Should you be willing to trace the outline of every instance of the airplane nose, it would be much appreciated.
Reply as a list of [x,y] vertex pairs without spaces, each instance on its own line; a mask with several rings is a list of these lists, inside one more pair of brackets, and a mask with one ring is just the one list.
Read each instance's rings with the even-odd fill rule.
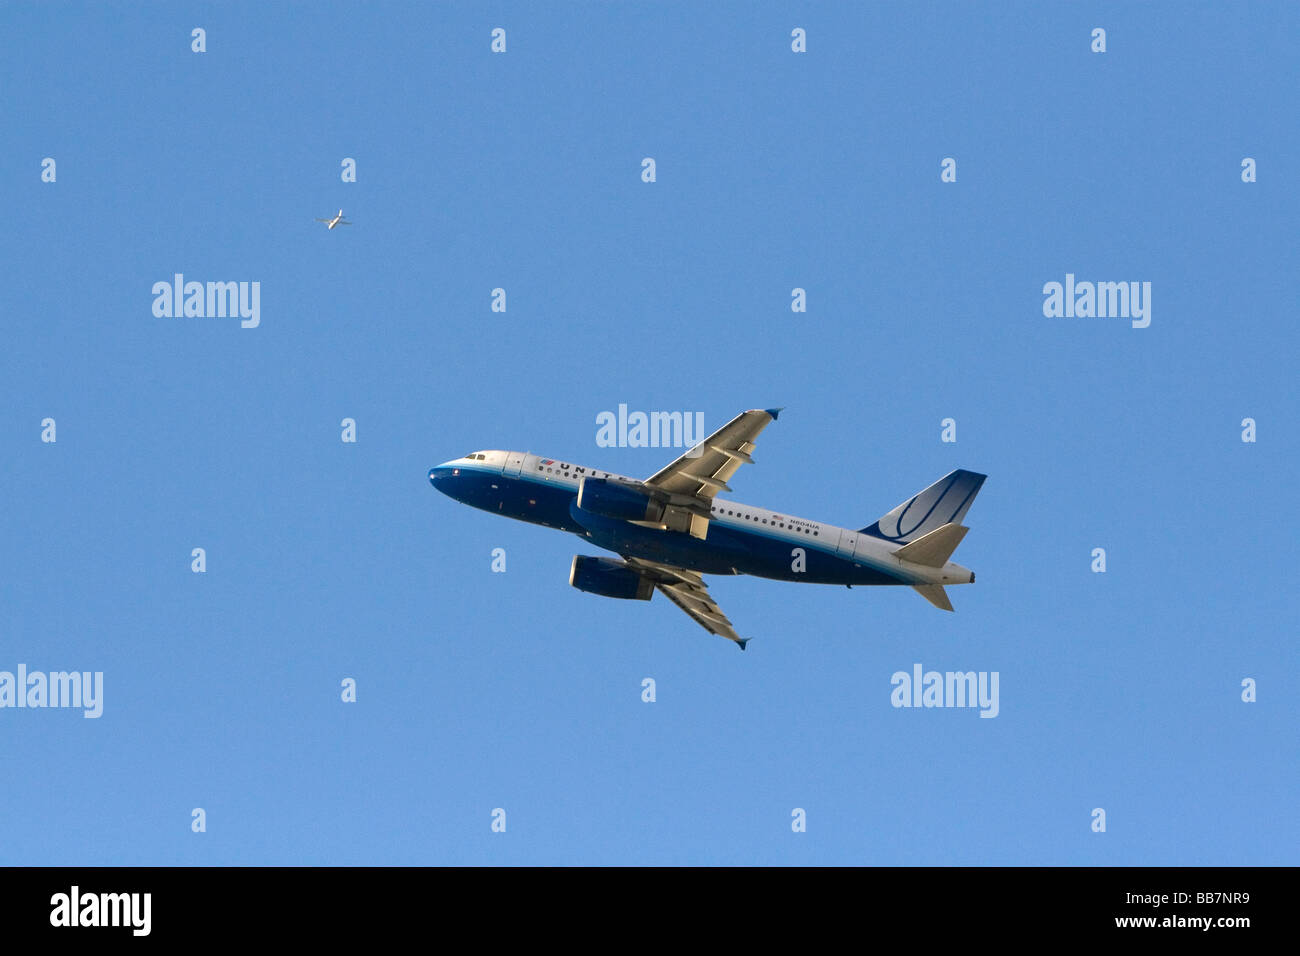
[[459,469],[444,464],[431,468],[429,472],[429,479],[431,484],[437,488],[439,480],[445,480],[453,477],[458,473]]

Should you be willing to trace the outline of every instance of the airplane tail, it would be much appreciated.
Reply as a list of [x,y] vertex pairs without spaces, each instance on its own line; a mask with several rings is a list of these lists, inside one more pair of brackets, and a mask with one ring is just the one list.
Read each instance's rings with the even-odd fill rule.
[[946,531],[924,542],[919,541],[950,525],[960,525],[987,476],[969,471],[958,469],[945,476],[898,506],[859,532],[892,542],[907,545],[917,541],[919,554],[928,556],[930,560],[950,544],[945,561],[965,533],[965,529]]
[[902,560],[930,567],[941,568],[946,564],[970,528],[953,523],[949,523],[914,540],[894,552],[894,556]]

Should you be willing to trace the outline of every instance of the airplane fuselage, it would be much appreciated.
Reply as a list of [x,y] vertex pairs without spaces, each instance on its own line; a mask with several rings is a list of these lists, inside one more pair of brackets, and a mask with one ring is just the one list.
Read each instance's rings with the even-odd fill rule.
[[460,502],[500,515],[569,532],[616,554],[683,568],[703,574],[744,574],[777,580],[846,585],[943,585],[973,582],[973,572],[951,561],[939,567],[924,567],[893,557],[899,545],[872,535],[720,498],[713,499],[706,536],[701,538],[648,523],[608,518],[577,507],[579,484],[584,477],[635,480],[604,471],[518,452],[484,451],[431,468],[429,475],[432,486]]

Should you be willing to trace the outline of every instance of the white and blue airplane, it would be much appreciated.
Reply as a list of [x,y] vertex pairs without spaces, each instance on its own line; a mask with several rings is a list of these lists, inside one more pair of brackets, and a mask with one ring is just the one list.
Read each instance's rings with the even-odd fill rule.
[[583,591],[612,598],[649,600],[657,588],[708,631],[747,646],[707,590],[703,574],[745,574],[777,580],[849,585],[910,585],[937,608],[952,611],[944,585],[973,583],[975,573],[949,559],[969,529],[960,524],[987,476],[957,469],[902,503],[869,526],[856,531],[717,498],[741,464],[751,463],[755,438],[782,409],[746,411],[645,481],[516,451],[479,451],[431,468],[428,476],[433,487],[458,501],[491,512],[572,533],[621,557],[574,556],[569,584]]

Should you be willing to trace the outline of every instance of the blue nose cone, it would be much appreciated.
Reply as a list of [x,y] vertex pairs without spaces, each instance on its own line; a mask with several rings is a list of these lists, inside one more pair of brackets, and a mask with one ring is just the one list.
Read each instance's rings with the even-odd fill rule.
[[446,482],[453,477],[453,473],[459,470],[447,465],[439,465],[430,469],[429,474],[429,478],[430,482],[435,488],[439,488],[439,481],[444,483],[439,490],[446,490]]

